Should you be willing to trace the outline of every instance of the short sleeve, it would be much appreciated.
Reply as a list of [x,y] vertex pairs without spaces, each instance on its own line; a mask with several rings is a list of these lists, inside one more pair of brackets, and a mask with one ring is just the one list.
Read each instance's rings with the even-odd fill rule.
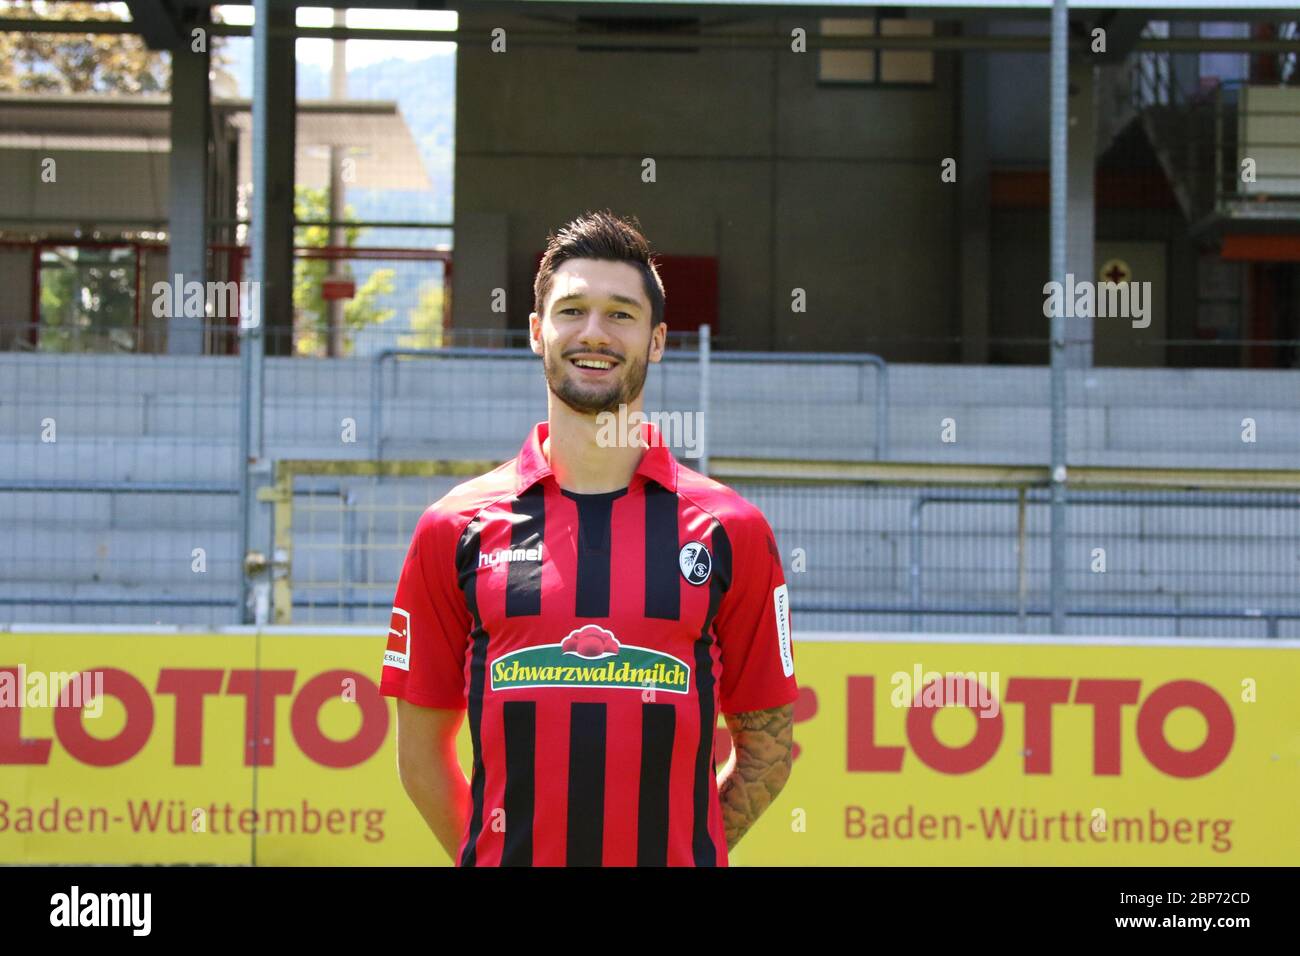
[[747,503],[747,509],[734,521],[722,523],[732,550],[732,572],[730,584],[722,600],[714,627],[721,649],[720,705],[723,713],[730,714],[767,709],[794,702],[799,693],[795,677],[789,596],[773,532],[760,511]]
[[398,581],[384,655],[380,687],[381,693],[427,707],[462,709],[466,708],[464,666],[472,621],[457,579],[456,554],[459,530],[455,514],[445,514],[435,505],[424,512],[416,526]]

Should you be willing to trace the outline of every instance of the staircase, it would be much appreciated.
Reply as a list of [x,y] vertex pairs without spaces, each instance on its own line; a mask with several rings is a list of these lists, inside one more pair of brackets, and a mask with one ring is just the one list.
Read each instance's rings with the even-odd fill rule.
[[[1133,124],[1140,126],[1194,235],[1231,229],[1234,222],[1268,220],[1274,228],[1300,231],[1300,106],[1300,86],[1296,86],[1296,54],[1281,55],[1278,74],[1285,85],[1250,85],[1235,81],[1207,84],[1192,92],[1176,76],[1168,53],[1133,53],[1121,68],[1102,71],[1103,101],[1111,104],[1110,115],[1102,119],[1098,140],[1098,155],[1105,152]],[[1269,189],[1254,188],[1239,181],[1240,160],[1247,155],[1257,159],[1260,179],[1269,176]],[[1285,38],[1297,35],[1297,24],[1284,24],[1278,34]],[[1238,142],[1242,130],[1252,131],[1250,143]]]

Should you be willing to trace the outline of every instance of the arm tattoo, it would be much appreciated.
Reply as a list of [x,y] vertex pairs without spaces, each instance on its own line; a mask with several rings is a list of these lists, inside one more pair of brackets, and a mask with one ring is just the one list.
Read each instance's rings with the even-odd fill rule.
[[725,768],[719,782],[719,793],[728,848],[733,849],[759,816],[770,806],[787,781],[791,771],[793,738],[793,703],[771,709],[724,715],[735,745],[734,763]]

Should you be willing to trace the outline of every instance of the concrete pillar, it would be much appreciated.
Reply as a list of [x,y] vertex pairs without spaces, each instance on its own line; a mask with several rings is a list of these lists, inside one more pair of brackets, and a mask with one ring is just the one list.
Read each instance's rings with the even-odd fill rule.
[[[960,115],[957,180],[960,193],[959,240],[961,357],[962,363],[981,364],[989,361],[989,341],[990,199],[988,137],[988,53],[984,51],[966,51],[960,55],[959,107]],[[988,32],[983,22],[966,24],[966,35],[981,35]]]
[[[1095,246],[1096,82],[1094,60],[1075,56],[1069,64],[1067,209],[1066,272],[1074,276],[1076,282],[1096,281]],[[1066,317],[1067,361],[1069,368],[1090,367],[1093,363],[1093,319],[1088,317]]]
[[[467,212],[456,215],[455,248],[452,304],[454,329],[507,329],[511,314],[526,327],[527,316],[533,311],[532,285],[522,286],[514,291],[506,301],[507,312],[492,312],[493,290],[497,288],[509,289],[508,230],[508,217],[506,213],[484,212]],[[535,264],[529,261],[528,279],[536,276]],[[467,339],[454,344],[488,344]]]
[[[344,219],[346,207],[343,170],[344,148],[331,145],[329,152],[330,176],[329,180],[328,213],[330,219],[338,223]],[[340,357],[344,355],[346,338],[345,321],[345,299],[332,299],[325,302],[328,326],[327,356]],[[346,40],[335,40],[332,45],[331,84],[331,99],[338,103],[347,99]],[[331,261],[328,272],[331,277],[346,278],[350,272],[350,262]],[[337,247],[346,246],[346,228],[334,225],[330,231],[330,245]],[[332,23],[337,27],[346,27],[346,10],[335,8]]]
[[26,247],[0,247],[0,288],[5,289],[5,295],[0,298],[0,352],[27,346],[35,331],[31,326],[33,250]]
[[[1180,100],[1185,101],[1199,93],[1200,77],[1200,62],[1202,54],[1198,52],[1171,53],[1170,66],[1173,81],[1178,87]],[[1201,34],[1201,23],[1194,20],[1170,21],[1169,34],[1174,38],[1197,39]]]
[[265,332],[264,355],[292,355],[293,304],[292,300],[296,125],[296,74],[295,39],[288,33],[295,25],[295,7],[274,5],[269,19],[272,29],[286,31],[284,35],[271,35],[267,77],[266,103],[271,134],[266,143],[267,180],[269,187],[265,207],[265,270],[262,321]]
[[[193,51],[185,33],[182,46],[172,50],[170,112],[169,203],[168,220],[169,254],[168,283],[175,283],[179,274],[182,283],[207,282],[208,158],[208,137],[210,125],[209,82],[209,53]],[[204,318],[173,315],[167,322],[166,350],[172,354],[202,354]],[[152,321],[152,292],[149,286],[142,286],[145,299],[139,312],[148,322]]]

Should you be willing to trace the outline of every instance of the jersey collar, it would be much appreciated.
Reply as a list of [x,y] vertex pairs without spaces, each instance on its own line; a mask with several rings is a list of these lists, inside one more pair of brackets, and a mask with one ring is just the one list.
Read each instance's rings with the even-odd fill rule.
[[[648,420],[641,424],[642,433],[648,446],[641,458],[634,472],[658,483],[675,494],[677,490],[677,462],[654,424]],[[517,471],[516,494],[521,493],[541,478],[554,474],[542,450],[542,444],[549,435],[549,422],[544,421],[536,424],[525,441],[517,458]]]

